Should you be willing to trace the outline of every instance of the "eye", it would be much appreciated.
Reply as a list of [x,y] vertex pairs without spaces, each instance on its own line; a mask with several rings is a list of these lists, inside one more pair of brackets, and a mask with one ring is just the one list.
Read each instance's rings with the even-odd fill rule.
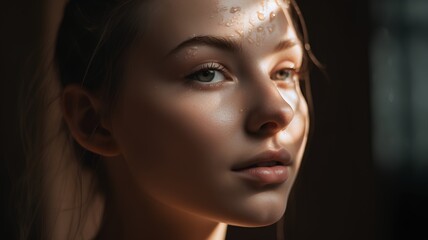
[[193,74],[191,78],[198,81],[208,83],[214,82],[218,82],[224,80],[225,78],[223,74],[220,71],[211,69],[202,69]]
[[271,79],[273,80],[288,81],[293,80],[293,78],[295,74],[295,70],[293,69],[288,69],[284,68],[286,69],[281,69],[277,71],[276,71],[271,75]]
[[224,67],[217,63],[210,63],[208,64],[202,65],[198,70],[191,74],[186,77],[186,78],[200,82],[205,83],[217,83],[226,80],[226,78],[223,72],[224,72]]

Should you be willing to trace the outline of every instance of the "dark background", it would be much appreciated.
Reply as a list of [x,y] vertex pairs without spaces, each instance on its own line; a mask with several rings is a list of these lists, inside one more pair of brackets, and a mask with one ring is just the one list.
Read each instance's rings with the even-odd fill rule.
[[[381,22],[382,13],[376,11],[392,5],[399,9],[410,2],[417,4],[424,1],[384,0],[378,2],[378,8],[367,0],[337,0],[321,1],[299,0],[308,27],[311,44],[315,54],[326,67],[329,80],[316,70],[312,72],[312,81],[315,112],[315,132],[286,213],[285,228],[285,239],[290,240],[300,240],[327,239],[331,240],[390,239],[421,239],[428,238],[424,229],[427,225],[428,181],[426,164],[428,155],[412,156],[412,133],[400,138],[408,147],[400,153],[400,163],[392,169],[387,167],[389,159],[378,152],[394,152],[386,145],[379,149],[379,135],[377,129],[395,119],[379,117],[379,106],[373,82],[377,79],[373,73],[377,71],[379,61],[373,61],[373,52],[377,49],[372,40],[380,29],[388,28],[401,40],[411,31],[423,34],[423,39],[427,39],[426,25],[413,28],[404,22],[401,11],[392,11],[388,17],[397,18],[396,22]],[[11,184],[5,162],[22,157],[18,134],[18,85],[28,77],[25,71],[36,67],[40,46],[46,43],[46,35],[49,35],[49,16],[59,1],[3,1],[0,9],[1,25],[0,49],[1,53],[0,66],[2,106],[1,115],[2,154],[1,179],[2,201],[6,201]],[[264,228],[252,229],[230,228],[228,239],[262,240],[275,239],[275,226]],[[8,231],[14,227],[13,216],[2,214],[5,239],[9,239]],[[413,126],[407,117],[411,112],[398,112],[396,116],[404,122],[399,126]],[[400,89],[412,97],[411,89],[407,86],[408,80],[404,75],[399,77],[404,83]],[[414,164],[416,158],[425,160],[425,164]],[[413,109],[411,103],[401,100],[407,104],[403,109]],[[428,99],[420,105],[428,109]],[[412,65],[407,64],[408,73],[412,73]],[[414,169],[419,169],[417,178]],[[4,210],[9,206],[2,203]],[[425,61],[428,67],[428,56]],[[412,131],[404,129],[404,133]],[[385,89],[389,87],[386,81]]]

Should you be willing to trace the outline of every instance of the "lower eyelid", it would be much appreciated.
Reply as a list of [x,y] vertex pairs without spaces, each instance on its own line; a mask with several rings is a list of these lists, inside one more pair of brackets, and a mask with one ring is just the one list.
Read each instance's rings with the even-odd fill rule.
[[196,89],[199,90],[214,90],[222,86],[227,81],[222,81],[213,83],[209,83],[205,84],[198,81],[192,80],[187,82],[191,87]]

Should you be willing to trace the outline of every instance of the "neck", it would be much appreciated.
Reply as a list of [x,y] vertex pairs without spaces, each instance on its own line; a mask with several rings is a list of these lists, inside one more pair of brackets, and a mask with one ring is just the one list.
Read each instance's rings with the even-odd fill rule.
[[138,189],[127,176],[124,178],[110,175],[111,180],[110,191],[106,197],[106,202],[103,219],[98,235],[96,239],[99,240],[122,239],[126,240],[137,239],[152,239],[167,240],[171,239],[182,240],[225,240],[227,225],[224,223],[215,222],[178,209],[167,206],[147,196],[138,195]]
[[227,225],[223,223],[212,222],[192,216],[186,216],[186,214],[169,212],[165,214],[163,211],[154,211],[154,208],[146,211],[134,211],[130,212],[131,209],[124,209],[120,210],[110,205],[106,205],[104,220],[98,235],[97,240],[124,239],[124,240],[139,239],[154,239],[167,240],[171,239],[184,240],[225,240]]

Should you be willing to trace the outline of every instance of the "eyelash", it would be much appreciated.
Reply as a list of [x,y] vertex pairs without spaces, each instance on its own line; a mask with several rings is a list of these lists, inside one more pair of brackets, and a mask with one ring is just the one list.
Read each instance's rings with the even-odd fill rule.
[[200,68],[204,69],[219,70],[223,71],[224,69],[225,71],[225,67],[222,65],[216,62],[209,62],[211,63],[207,63],[201,66],[203,67]]
[[212,70],[221,71],[219,72],[225,73],[226,68],[222,65],[216,62],[208,62],[210,63],[206,63],[200,66],[192,73],[185,78],[190,78],[195,76],[197,74],[203,71]]

